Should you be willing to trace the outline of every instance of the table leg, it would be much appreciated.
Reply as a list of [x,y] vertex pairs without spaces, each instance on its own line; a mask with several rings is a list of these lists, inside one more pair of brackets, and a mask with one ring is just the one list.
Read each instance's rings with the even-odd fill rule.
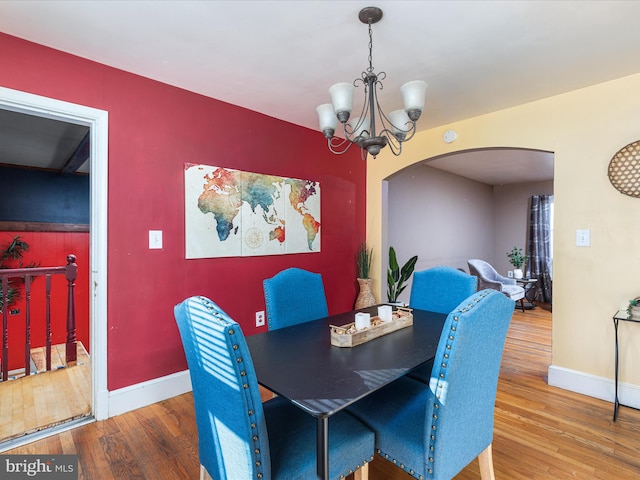
[[317,417],[317,434],[316,438],[317,444],[317,478],[320,480],[328,480],[329,478],[328,430],[328,417]]
[[614,406],[613,421],[615,422],[617,418],[618,408],[619,410],[618,385],[618,319],[614,317],[615,339],[615,387]]

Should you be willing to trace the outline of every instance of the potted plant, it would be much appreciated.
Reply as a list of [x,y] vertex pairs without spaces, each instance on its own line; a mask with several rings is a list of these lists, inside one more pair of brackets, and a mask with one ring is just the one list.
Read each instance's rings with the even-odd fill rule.
[[[16,236],[0,250],[0,269],[19,268],[32,268],[38,266],[33,263],[24,266],[22,262],[23,254],[29,250],[29,244],[22,240],[20,236]],[[17,286],[13,283],[16,282],[9,279],[7,291],[7,302],[9,307],[21,299],[21,293],[20,286]],[[4,306],[4,296],[2,290],[2,286],[0,283],[0,313]],[[6,265],[6,261],[19,261],[18,266],[16,267]]]
[[388,288],[387,293],[388,301],[391,303],[397,303],[399,296],[406,287],[405,284],[412,275],[418,258],[417,255],[412,257],[400,268],[397,259],[396,253],[393,247],[389,247],[389,261],[387,273],[387,284]]
[[529,258],[528,256],[523,254],[521,248],[514,247],[510,252],[507,252],[507,254],[509,261],[514,267],[514,278],[519,279],[523,278],[523,271],[522,269],[526,264]]
[[359,286],[359,292],[355,304],[355,309],[365,308],[376,304],[376,301],[371,290],[370,280],[370,273],[373,251],[373,249],[368,249],[366,243],[362,242],[360,245],[356,254],[356,259],[357,279]]
[[640,297],[637,297],[629,301],[629,303],[627,309],[627,313],[629,318],[638,319],[640,319]]

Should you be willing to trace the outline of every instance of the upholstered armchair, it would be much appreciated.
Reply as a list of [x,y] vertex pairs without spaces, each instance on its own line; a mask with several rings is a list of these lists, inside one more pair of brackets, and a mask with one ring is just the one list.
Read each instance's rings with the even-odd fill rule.
[[494,411],[500,365],[507,331],[513,312],[513,302],[495,290],[483,290],[466,299],[447,316],[438,345],[429,385],[405,376],[348,407],[350,412],[373,430],[376,436],[376,454],[393,463],[417,479],[434,480],[450,480],[475,458],[479,458],[481,476],[483,480],[493,479],[492,443],[494,426]]
[[323,282],[321,274],[311,272],[297,268],[287,268],[274,276],[263,281],[263,287],[265,299],[267,319],[269,330],[280,328],[321,318],[328,316],[328,310]]
[[[455,268],[447,266],[438,266],[414,273],[411,290],[409,306],[413,308],[447,314],[454,310],[462,301],[477,291],[478,278]],[[429,362],[416,369],[408,375],[428,384],[433,363]]]
[[470,273],[478,278],[478,289],[493,289],[501,292],[514,301],[520,301],[520,305],[523,312],[525,311],[524,304],[525,291],[523,287],[517,285],[515,279],[502,276],[488,262],[478,259],[469,259],[468,264]]
[[[202,297],[190,297],[175,307],[174,313],[184,348],[191,378],[197,427],[201,480],[275,479],[316,478],[316,419],[280,396],[262,403],[252,360],[241,327],[209,299]],[[355,418],[344,412],[339,412],[331,417],[329,433],[329,471],[331,479],[343,478],[355,471],[355,479],[366,480],[368,473],[368,462],[373,458],[374,434]]]

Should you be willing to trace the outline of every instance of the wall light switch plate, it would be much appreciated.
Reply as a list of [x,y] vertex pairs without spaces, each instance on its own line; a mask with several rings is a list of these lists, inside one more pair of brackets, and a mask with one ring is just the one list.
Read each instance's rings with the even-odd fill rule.
[[576,246],[581,247],[586,247],[590,246],[590,230],[588,229],[583,229],[579,230],[576,230]]
[[162,236],[163,232],[160,230],[150,230],[149,233],[149,249],[162,249],[163,247],[163,240]]

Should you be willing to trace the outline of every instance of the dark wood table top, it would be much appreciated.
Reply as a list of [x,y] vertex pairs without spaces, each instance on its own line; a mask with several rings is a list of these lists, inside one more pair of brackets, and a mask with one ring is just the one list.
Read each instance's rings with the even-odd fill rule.
[[[446,315],[413,309],[413,325],[351,348],[331,346],[329,325],[341,326],[353,322],[356,312],[352,311],[297,325],[250,336],[247,340],[259,383],[270,390],[288,399],[311,415],[318,417],[328,417],[340,410],[434,358]],[[357,310],[377,315],[377,306]]]

